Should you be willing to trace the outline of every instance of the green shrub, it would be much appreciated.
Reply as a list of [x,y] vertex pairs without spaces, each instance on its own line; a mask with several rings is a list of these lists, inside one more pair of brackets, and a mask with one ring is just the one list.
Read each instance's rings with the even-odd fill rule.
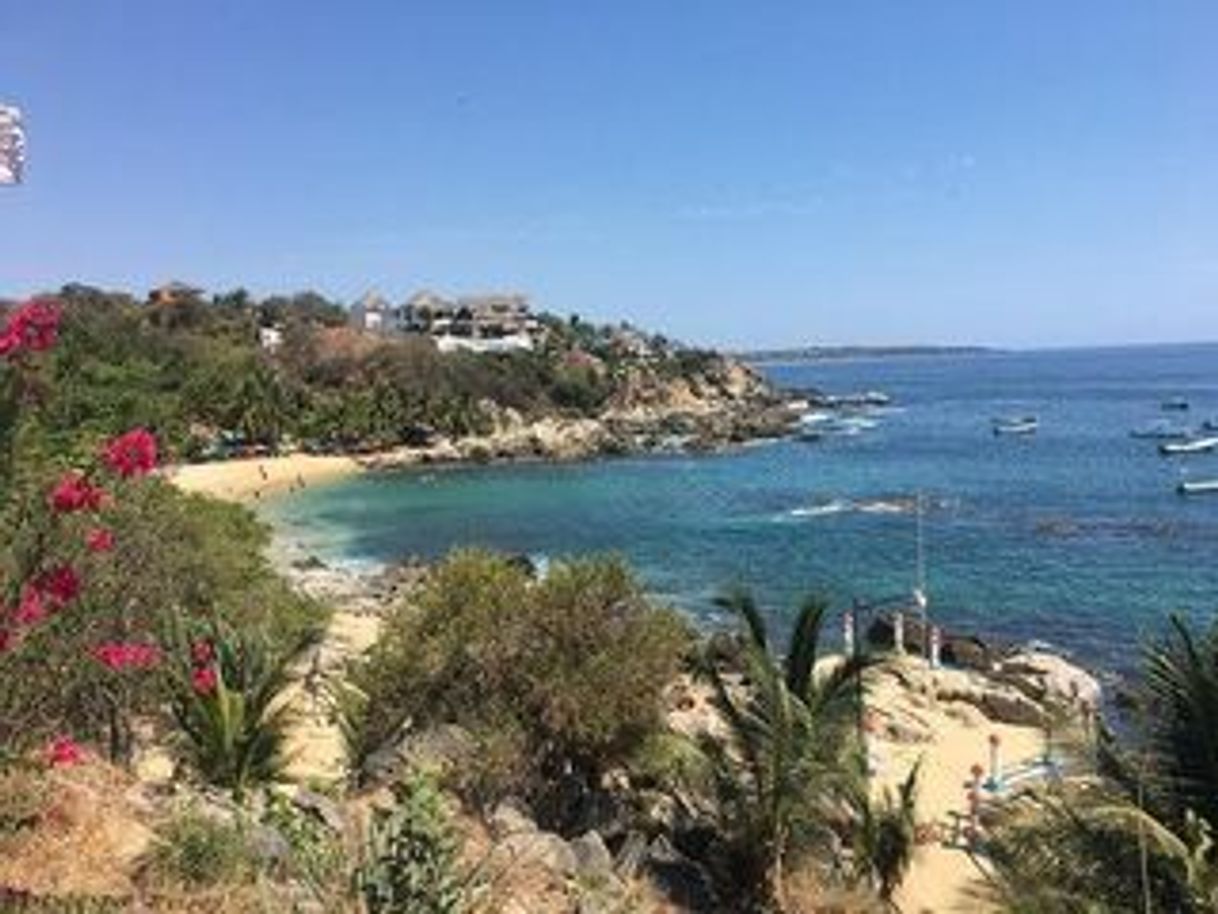
[[594,790],[604,769],[626,759],[640,742],[659,728],[661,692],[677,672],[689,635],[673,612],[653,608],[629,569],[618,559],[598,558],[554,563],[546,579],[538,582],[503,557],[471,550],[456,553],[438,567],[414,606],[403,608],[387,621],[386,632],[366,663],[353,670],[354,685],[367,697],[362,728],[365,744],[379,744],[396,737],[407,721],[417,728],[453,722],[468,729],[482,749],[457,776],[470,798],[490,801],[511,792],[522,792],[532,800],[539,814],[561,827],[567,811],[555,802],[573,782]]
[[241,883],[249,880],[256,872],[256,863],[245,832],[239,824],[226,822],[191,809],[176,816],[158,830],[157,839],[150,862],[150,874],[161,880],[194,888]]
[[371,827],[363,862],[356,875],[357,888],[370,914],[395,914],[400,911],[415,914],[457,914],[468,909],[470,880],[461,874],[458,859],[458,844],[435,786],[426,777],[415,774],[395,787],[396,806],[391,810],[377,810]]
[[327,900],[342,882],[347,862],[340,836],[336,834],[315,815],[296,806],[288,798],[276,793],[269,793],[262,823],[272,828],[286,840],[292,851],[283,875],[305,883],[319,900]]

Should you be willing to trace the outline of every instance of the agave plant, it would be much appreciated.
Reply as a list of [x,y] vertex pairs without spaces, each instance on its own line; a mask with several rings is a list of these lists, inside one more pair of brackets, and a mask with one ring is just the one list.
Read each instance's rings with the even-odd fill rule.
[[740,615],[745,631],[740,682],[713,665],[706,670],[714,689],[716,704],[731,732],[726,743],[707,737],[702,745],[712,764],[722,828],[730,841],[736,878],[749,887],[741,904],[758,910],[783,907],[782,885],[789,858],[818,846],[829,848],[835,844],[834,824],[840,824],[844,802],[858,793],[863,767],[858,764],[854,722],[860,696],[860,675],[868,660],[852,656],[820,673],[816,671],[820,633],[827,605],[813,596],[802,605],[783,660],[774,656],[764,620],[751,595],[739,590],[718,601]]
[[286,658],[275,656],[259,633],[237,632],[217,621],[186,634],[180,629],[171,636],[176,662],[170,665],[172,710],[183,733],[186,756],[207,782],[230,789],[239,801],[250,786],[277,780],[285,764],[284,743],[291,710],[280,696],[288,680]]

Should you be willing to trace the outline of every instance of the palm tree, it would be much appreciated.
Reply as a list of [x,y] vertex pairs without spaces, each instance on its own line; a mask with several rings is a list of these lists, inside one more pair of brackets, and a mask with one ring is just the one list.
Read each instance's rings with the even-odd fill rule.
[[1208,912],[1218,910],[1218,871],[1208,824],[1189,813],[1182,828],[1175,828],[1139,806],[1138,799],[1114,790],[1109,783],[1095,784],[1060,784],[1029,792],[1006,804],[1002,821],[986,847],[996,875],[995,889],[1006,910],[1014,912],[1084,912],[1102,914],[1133,911]]
[[1211,828],[1218,829],[1218,625],[1199,635],[1180,617],[1172,615],[1167,636],[1149,648],[1144,661],[1146,716],[1155,790],[1165,801],[1173,818],[1180,820],[1189,809],[1207,822]]
[[1168,634],[1145,651],[1139,703],[1141,738],[1133,751],[1123,751],[1109,735],[1097,743],[1099,762],[1095,778],[1050,785],[1009,802],[989,848],[1000,886],[1012,911],[1218,911],[1218,857],[1211,837],[1218,822],[1218,625],[1200,636],[1179,617],[1171,617]]
[[908,871],[912,862],[915,843],[917,784],[921,761],[913,767],[895,794],[886,788],[877,803],[866,788],[865,778],[860,782],[864,788],[854,799],[855,818],[852,830],[853,866],[856,876],[871,885],[885,903],[891,904],[892,896]]
[[867,660],[851,656],[818,675],[815,670],[826,603],[814,596],[803,602],[783,660],[774,657],[763,617],[751,596],[740,589],[718,600],[719,604],[733,610],[745,624],[741,675],[738,679],[713,664],[706,670],[714,690],[715,702],[731,733],[726,742],[704,737],[703,746],[711,762],[722,828],[728,839],[736,879],[747,886],[744,907],[782,910],[784,871],[790,857],[818,846],[832,848],[837,838],[831,825],[840,820],[845,801],[857,794],[862,767],[848,762],[857,749],[853,725],[859,676]]

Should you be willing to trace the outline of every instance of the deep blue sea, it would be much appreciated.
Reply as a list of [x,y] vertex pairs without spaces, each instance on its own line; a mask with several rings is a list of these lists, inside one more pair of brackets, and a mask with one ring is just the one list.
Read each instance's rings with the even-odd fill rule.
[[[817,588],[844,606],[855,596],[873,599],[908,591],[916,576],[917,522],[908,498],[924,493],[923,542],[931,612],[947,625],[1019,640],[1042,639],[1104,669],[1125,670],[1135,658],[1139,643],[1176,610],[1208,621],[1218,607],[1218,496],[1180,497],[1174,488],[1181,479],[1218,478],[1218,454],[1181,458],[1159,457],[1156,442],[1130,438],[1130,431],[1161,418],[1192,425],[1218,417],[1218,344],[857,360],[766,367],[778,382],[839,392],[878,388],[893,396],[893,406],[876,414],[877,426],[851,437],[754,445],[728,454],[617,459],[573,465],[526,465],[413,471],[353,479],[281,500],[266,510],[285,535],[330,560],[364,561],[440,555],[456,545],[477,544],[547,556],[614,550],[629,558],[655,593],[702,619],[714,619],[711,597],[733,582],[753,587],[774,617],[789,618],[802,593]],[[994,437],[989,424],[992,416],[1039,415],[1040,431],[1032,437]],[[1177,395],[1192,404],[1187,413],[1164,413],[1161,402]]]

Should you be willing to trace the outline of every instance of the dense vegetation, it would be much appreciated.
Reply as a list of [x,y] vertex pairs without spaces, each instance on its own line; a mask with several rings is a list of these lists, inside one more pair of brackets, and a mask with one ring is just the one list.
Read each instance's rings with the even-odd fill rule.
[[[163,304],[145,304],[127,295],[68,285],[58,296],[62,314],[59,345],[47,355],[44,378],[56,391],[43,416],[51,448],[63,453],[88,440],[139,425],[154,430],[166,451],[188,457],[221,452],[228,445],[276,446],[292,441],[313,447],[358,450],[425,441],[431,434],[462,435],[488,431],[498,410],[509,407],[527,416],[558,414],[595,415],[620,391],[636,359],[624,348],[617,329],[544,316],[544,344],[537,351],[496,354],[442,353],[425,337],[382,338],[349,330],[343,308],[313,293],[255,300],[241,291],[208,299],[189,294]],[[696,376],[718,364],[720,357],[634,334],[657,352],[646,370],[656,377]],[[259,328],[272,326],[282,331],[282,345],[273,353],[259,346]]]
[[660,729],[660,695],[678,671],[688,634],[673,613],[652,607],[634,577],[619,560],[595,559],[558,563],[541,582],[533,582],[527,570],[497,555],[466,551],[441,564],[419,599],[389,620],[386,632],[365,663],[356,668],[351,682],[365,696],[357,731],[365,751],[393,740],[407,724],[416,728],[455,723],[470,733],[475,744],[453,776],[463,795],[485,807],[513,793],[527,799],[543,821],[561,828],[580,817],[579,802],[597,789],[602,772],[626,759],[651,734]]

